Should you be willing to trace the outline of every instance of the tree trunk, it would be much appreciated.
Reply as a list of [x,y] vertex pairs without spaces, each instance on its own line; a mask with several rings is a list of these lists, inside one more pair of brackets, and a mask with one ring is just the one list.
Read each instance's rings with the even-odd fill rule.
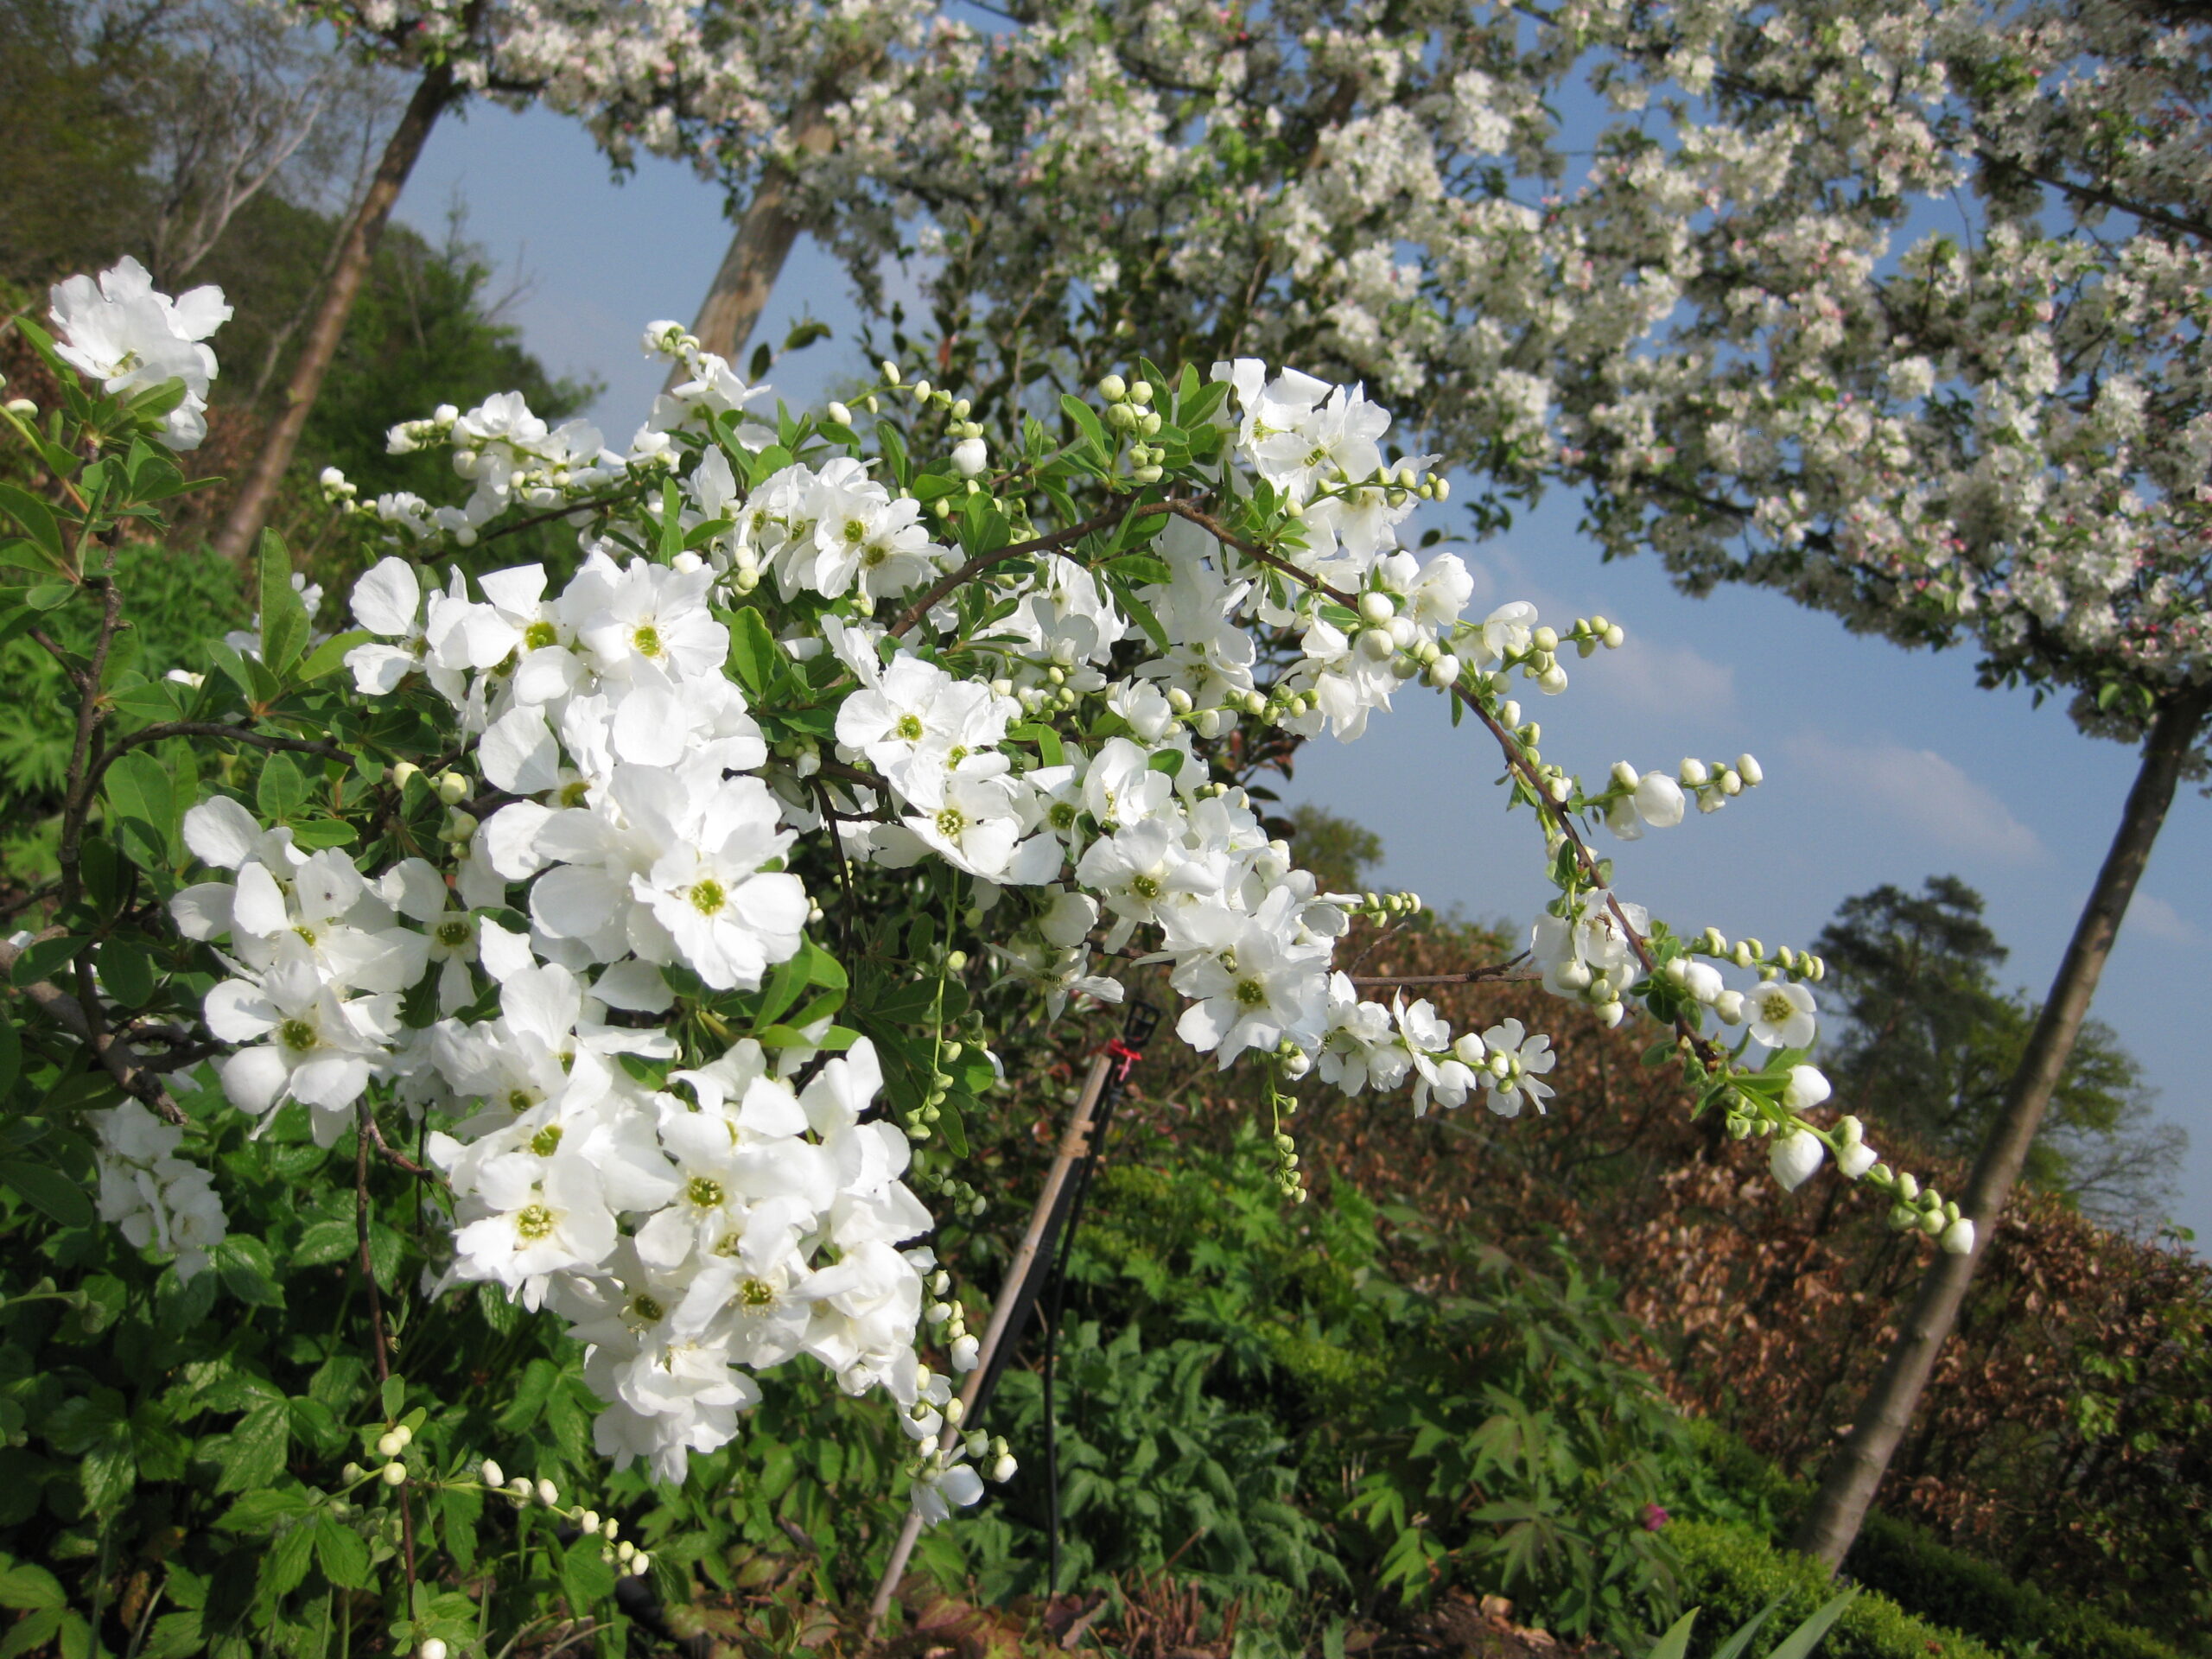
[[1967,1255],[1939,1254],[1924,1273],[1914,1304],[1795,1537],[1792,1544],[1834,1572],[1848,1552],[1957,1319],[1980,1254],[1989,1249],[1999,1217],[2064,1071],[2120,925],[2171,802],[2183,766],[2212,705],[2212,684],[2185,688],[2164,704],[2152,724],[2122,817],[1990,1134],[1958,1203],[1978,1226],[1975,1249]]
[[285,391],[283,408],[267,434],[213,546],[220,556],[241,566],[249,559],[332,360],[391,213],[436,119],[454,95],[454,76],[448,65],[440,64],[425,72],[384,151],[379,166],[346,232],[343,245]]
[[[787,168],[772,158],[764,167],[756,191],[715,277],[692,329],[705,351],[721,357],[734,367],[761,314],[801,227],[791,207],[796,181]],[[835,144],[836,129],[825,113],[829,98],[820,92],[810,93],[794,112],[791,132],[797,148],[810,155],[825,155]],[[680,365],[671,371],[665,386],[669,390],[690,377]]]

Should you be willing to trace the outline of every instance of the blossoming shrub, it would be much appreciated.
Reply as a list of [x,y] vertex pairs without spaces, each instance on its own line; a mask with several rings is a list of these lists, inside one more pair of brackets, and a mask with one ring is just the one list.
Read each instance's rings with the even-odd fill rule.
[[[124,1618],[111,1555],[138,1478],[181,1479],[195,1455],[176,1424],[232,1412],[213,1525],[274,1538],[248,1592],[158,1586],[223,1651],[382,1618],[392,1640],[431,1653],[528,1620],[531,1585],[606,1619],[617,1573],[651,1569],[619,1520],[569,1502],[560,1478],[509,1471],[493,1433],[544,1423],[568,1471],[603,1464],[672,1488],[731,1443],[786,1362],[846,1395],[880,1397],[910,1451],[819,1459],[817,1474],[902,1463],[913,1511],[939,1521],[1016,1462],[953,1393],[980,1346],[938,1247],[995,1197],[964,1167],[965,1122],[1001,1084],[1001,1035],[1078,999],[1113,1003],[1134,959],[1165,968],[1178,1039],[1217,1071],[1243,1058],[1262,1074],[1277,1185],[1302,1197],[1292,1090],[1410,1094],[1413,1111],[1542,1109],[1555,1056],[1519,1019],[1457,1034],[1427,999],[1373,998],[1332,957],[1351,918],[1416,911],[1411,896],[1324,893],[1262,822],[1241,769],[1320,734],[1351,741],[1399,695],[1430,688],[1495,744],[1560,893],[1529,937],[1547,988],[1612,1025],[1641,1003],[1726,1132],[1768,1139],[1776,1178],[1794,1187],[1826,1158],[1889,1194],[1896,1222],[1965,1249],[1973,1222],[1876,1158],[1855,1121],[1815,1125],[1814,957],[1669,929],[1619,896],[1586,833],[1668,828],[1759,781],[1749,756],[1581,782],[1543,758],[1515,690],[1564,690],[1562,652],[1619,642],[1602,617],[1556,632],[1519,602],[1470,620],[1468,570],[1399,547],[1396,528],[1442,481],[1381,448],[1390,418],[1357,391],[1248,361],[1122,378],[988,435],[962,401],[887,368],[867,407],[795,417],[669,325],[646,337],[685,374],[621,453],[580,421],[550,429],[514,394],[395,428],[391,447],[449,450],[464,501],[325,487],[397,542],[346,600],[353,628],[332,635],[275,537],[261,545],[257,626],[211,643],[207,670],[148,677],[119,646],[134,617],[115,551],[188,485],[169,452],[195,442],[220,295],[161,296],[129,264],[54,290],[59,341],[20,324],[61,376],[64,407],[5,411],[49,484],[0,494],[15,524],[0,630],[48,652],[76,693],[52,887],[20,896],[32,925],[9,943],[13,1218],[60,1267],[107,1264],[37,1307],[129,1332],[93,1355],[98,1392],[60,1399],[28,1375],[45,1444],[79,1459],[40,1499],[78,1534],[86,1599],[43,1608],[73,1632]],[[559,518],[579,536],[573,571],[499,563],[499,537]],[[469,1576],[503,1497],[520,1563],[472,1597]],[[583,1346],[580,1376],[531,1364],[513,1382],[514,1356],[565,1337]],[[299,1273],[323,1268],[342,1301],[327,1325],[300,1308]],[[479,1371],[513,1399],[467,1398]],[[85,618],[79,647],[48,622]]]

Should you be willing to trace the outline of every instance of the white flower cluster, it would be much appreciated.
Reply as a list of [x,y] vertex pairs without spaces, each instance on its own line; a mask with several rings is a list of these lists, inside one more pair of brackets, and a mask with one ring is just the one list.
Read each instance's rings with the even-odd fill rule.
[[188,1281],[210,1265],[210,1251],[226,1237],[228,1225],[221,1202],[206,1170],[176,1155],[183,1128],[162,1123],[140,1103],[130,1099],[116,1107],[86,1115],[97,1135],[96,1156],[99,1175],[98,1215],[102,1221],[117,1225],[131,1245],[173,1255],[179,1280]]
[[[1003,1443],[960,1427],[950,1379],[922,1361],[920,1328],[938,1327],[957,1370],[978,1359],[922,1235],[931,1218],[902,1179],[926,1124],[872,1116],[884,1078],[874,1047],[823,1014],[741,1034],[707,1014],[714,998],[760,992],[772,972],[845,988],[845,971],[806,935],[822,911],[788,863],[800,837],[826,834],[841,863],[944,873],[1007,971],[1058,1009],[1070,995],[1120,998],[1092,954],[1168,963],[1183,1041],[1224,1065],[1256,1051],[1278,1087],[1313,1071],[1347,1096],[1410,1085],[1416,1111],[1482,1099],[1506,1116],[1549,1096],[1550,1044],[1513,1019],[1456,1036],[1427,1001],[1370,1001],[1332,959],[1354,913],[1402,913],[1417,900],[1321,893],[1239,789],[1212,780],[1205,744],[1250,722],[1350,741],[1406,683],[1434,686],[1505,735],[1520,798],[1544,809],[1554,855],[1572,814],[1599,820],[1623,797],[1645,823],[1680,818],[1685,786],[1717,804],[1758,775],[1753,763],[1623,779],[1598,797],[1540,758],[1508,692],[1515,675],[1560,692],[1562,637],[1518,602],[1468,620],[1472,578],[1452,555],[1421,560],[1395,540],[1415,501],[1444,493],[1427,465],[1382,459],[1389,416],[1352,390],[1244,361],[1217,366],[1211,399],[1228,454],[1216,486],[1160,502],[1140,584],[1122,589],[1068,552],[1081,535],[1040,537],[1033,558],[961,557],[930,537],[951,500],[892,493],[849,453],[764,468],[744,408],[762,394],[664,325],[647,341],[690,371],[620,460],[584,428],[550,433],[513,395],[400,429],[397,442],[445,443],[476,493],[461,510],[391,499],[360,508],[424,543],[464,543],[511,507],[572,513],[585,529],[582,564],[558,593],[537,564],[424,589],[412,565],[389,557],[357,585],[352,607],[366,639],[345,656],[359,697],[403,697],[448,728],[447,770],[391,767],[383,787],[442,818],[436,841],[372,874],[216,794],[185,814],[185,845],[222,878],[184,887],[170,903],[179,931],[213,947],[229,973],[204,1000],[228,1099],[257,1118],[297,1102],[321,1144],[373,1129],[372,1085],[436,1118],[426,1144],[456,1202],[451,1273],[560,1313],[585,1345],[601,1451],[669,1478],[732,1437],[764,1371],[806,1353],[854,1393],[883,1389],[915,1445],[913,1503],[934,1519],[1013,1470]],[[1569,880],[1533,938],[1548,986],[1616,1018],[1653,963],[1644,912]],[[107,1116],[117,1216],[195,1262],[222,1227],[204,1177],[171,1158],[176,1140],[133,1106]],[[1816,961],[1706,938],[1704,954],[1763,972],[1752,991],[1726,990],[1713,966],[1669,957],[1668,992],[1783,1049],[1810,1042]],[[1154,389],[1115,378],[1101,389],[1139,482],[1162,475]],[[975,500],[989,455],[965,407],[918,383],[910,395],[953,415],[950,473]],[[1263,548],[1205,511],[1243,494],[1271,503],[1294,532]],[[1826,1095],[1803,1066],[1762,1134]],[[1586,654],[1621,632],[1592,618],[1567,635]],[[856,446],[842,410],[817,442]],[[1795,1134],[1774,1166],[1786,1182],[1803,1161]],[[1297,1191],[1295,1152],[1279,1133],[1285,1187]]]
[[217,359],[204,341],[233,314],[219,287],[203,286],[174,298],[155,290],[150,275],[137,259],[127,256],[98,278],[75,275],[51,289],[51,317],[60,330],[59,355],[114,394],[145,391],[171,381],[182,383],[185,397],[166,417],[166,443],[179,451],[196,448],[207,435],[207,393],[218,372]]

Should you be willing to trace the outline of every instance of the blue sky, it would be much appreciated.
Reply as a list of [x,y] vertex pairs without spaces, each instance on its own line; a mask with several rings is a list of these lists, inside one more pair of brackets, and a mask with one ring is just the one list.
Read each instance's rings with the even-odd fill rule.
[[[2006,976],[2040,993],[2054,971],[2134,771],[2133,752],[2082,737],[2056,705],[1975,688],[1970,656],[1905,652],[1763,592],[1729,588],[1700,601],[1676,594],[1656,561],[1601,563],[1560,495],[1494,540],[1462,550],[1491,602],[1528,598],[1556,623],[1596,610],[1628,628],[1628,647],[1570,666],[1575,683],[1560,699],[1523,698],[1545,727],[1545,753],[1593,776],[1623,757],[1645,768],[1753,752],[1768,782],[1721,812],[1615,849],[1619,890],[1681,926],[1805,944],[1850,893],[1953,873],[1986,895],[1992,925],[2012,950]],[[605,383],[596,416],[618,442],[647,408],[661,377],[637,345],[647,321],[692,318],[730,235],[719,191],[674,164],[648,160],[619,185],[580,127],[542,112],[515,116],[481,105],[436,130],[399,207],[400,219],[435,237],[456,200],[466,207],[467,235],[527,287],[510,313],[547,367]],[[1319,803],[1364,823],[1384,838],[1383,880],[1478,918],[1526,921],[1547,896],[1526,814],[1507,818],[1493,782],[1499,767],[1470,728],[1452,731],[1439,698],[1413,690],[1355,747],[1320,740],[1302,753],[1287,799]],[[2176,804],[2101,986],[2095,1009],[2145,1064],[2164,1116],[2192,1136],[2174,1218],[2212,1240],[2212,1101],[2202,1061],[2206,950],[2212,938],[2212,803],[2186,787]],[[795,405],[861,369],[842,270],[802,240],[754,339],[779,341],[798,316],[817,315],[839,332],[779,365],[772,382]]]

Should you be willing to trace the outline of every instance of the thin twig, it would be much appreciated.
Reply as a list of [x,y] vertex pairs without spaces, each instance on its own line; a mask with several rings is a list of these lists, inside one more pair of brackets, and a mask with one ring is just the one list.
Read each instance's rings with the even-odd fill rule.
[[888,628],[887,637],[898,638],[912,629],[939,601],[985,569],[1003,561],[1039,552],[1052,551],[1080,542],[1084,537],[1115,524],[1132,511],[1148,511],[1167,505],[1154,501],[1133,507],[1119,506],[1069,528],[973,557],[934,584]]
[[[368,1185],[369,1149],[372,1139],[382,1144],[365,1100],[357,1103],[356,1212],[358,1260],[370,1307],[375,1373],[380,1384],[390,1380],[389,1345],[380,1289],[374,1271],[371,1248],[370,1202]],[[416,1535],[410,1495],[404,1484],[398,1489],[407,1596],[405,1604],[412,1615],[416,1586]]]
[[[147,1061],[128,1040],[94,1027],[79,1000],[47,980],[16,988],[29,1001],[86,1044],[117,1084],[173,1124],[182,1125],[189,1120]],[[0,979],[9,976],[24,949],[0,939]],[[32,939],[33,944],[60,935],[61,930],[51,928]]]

